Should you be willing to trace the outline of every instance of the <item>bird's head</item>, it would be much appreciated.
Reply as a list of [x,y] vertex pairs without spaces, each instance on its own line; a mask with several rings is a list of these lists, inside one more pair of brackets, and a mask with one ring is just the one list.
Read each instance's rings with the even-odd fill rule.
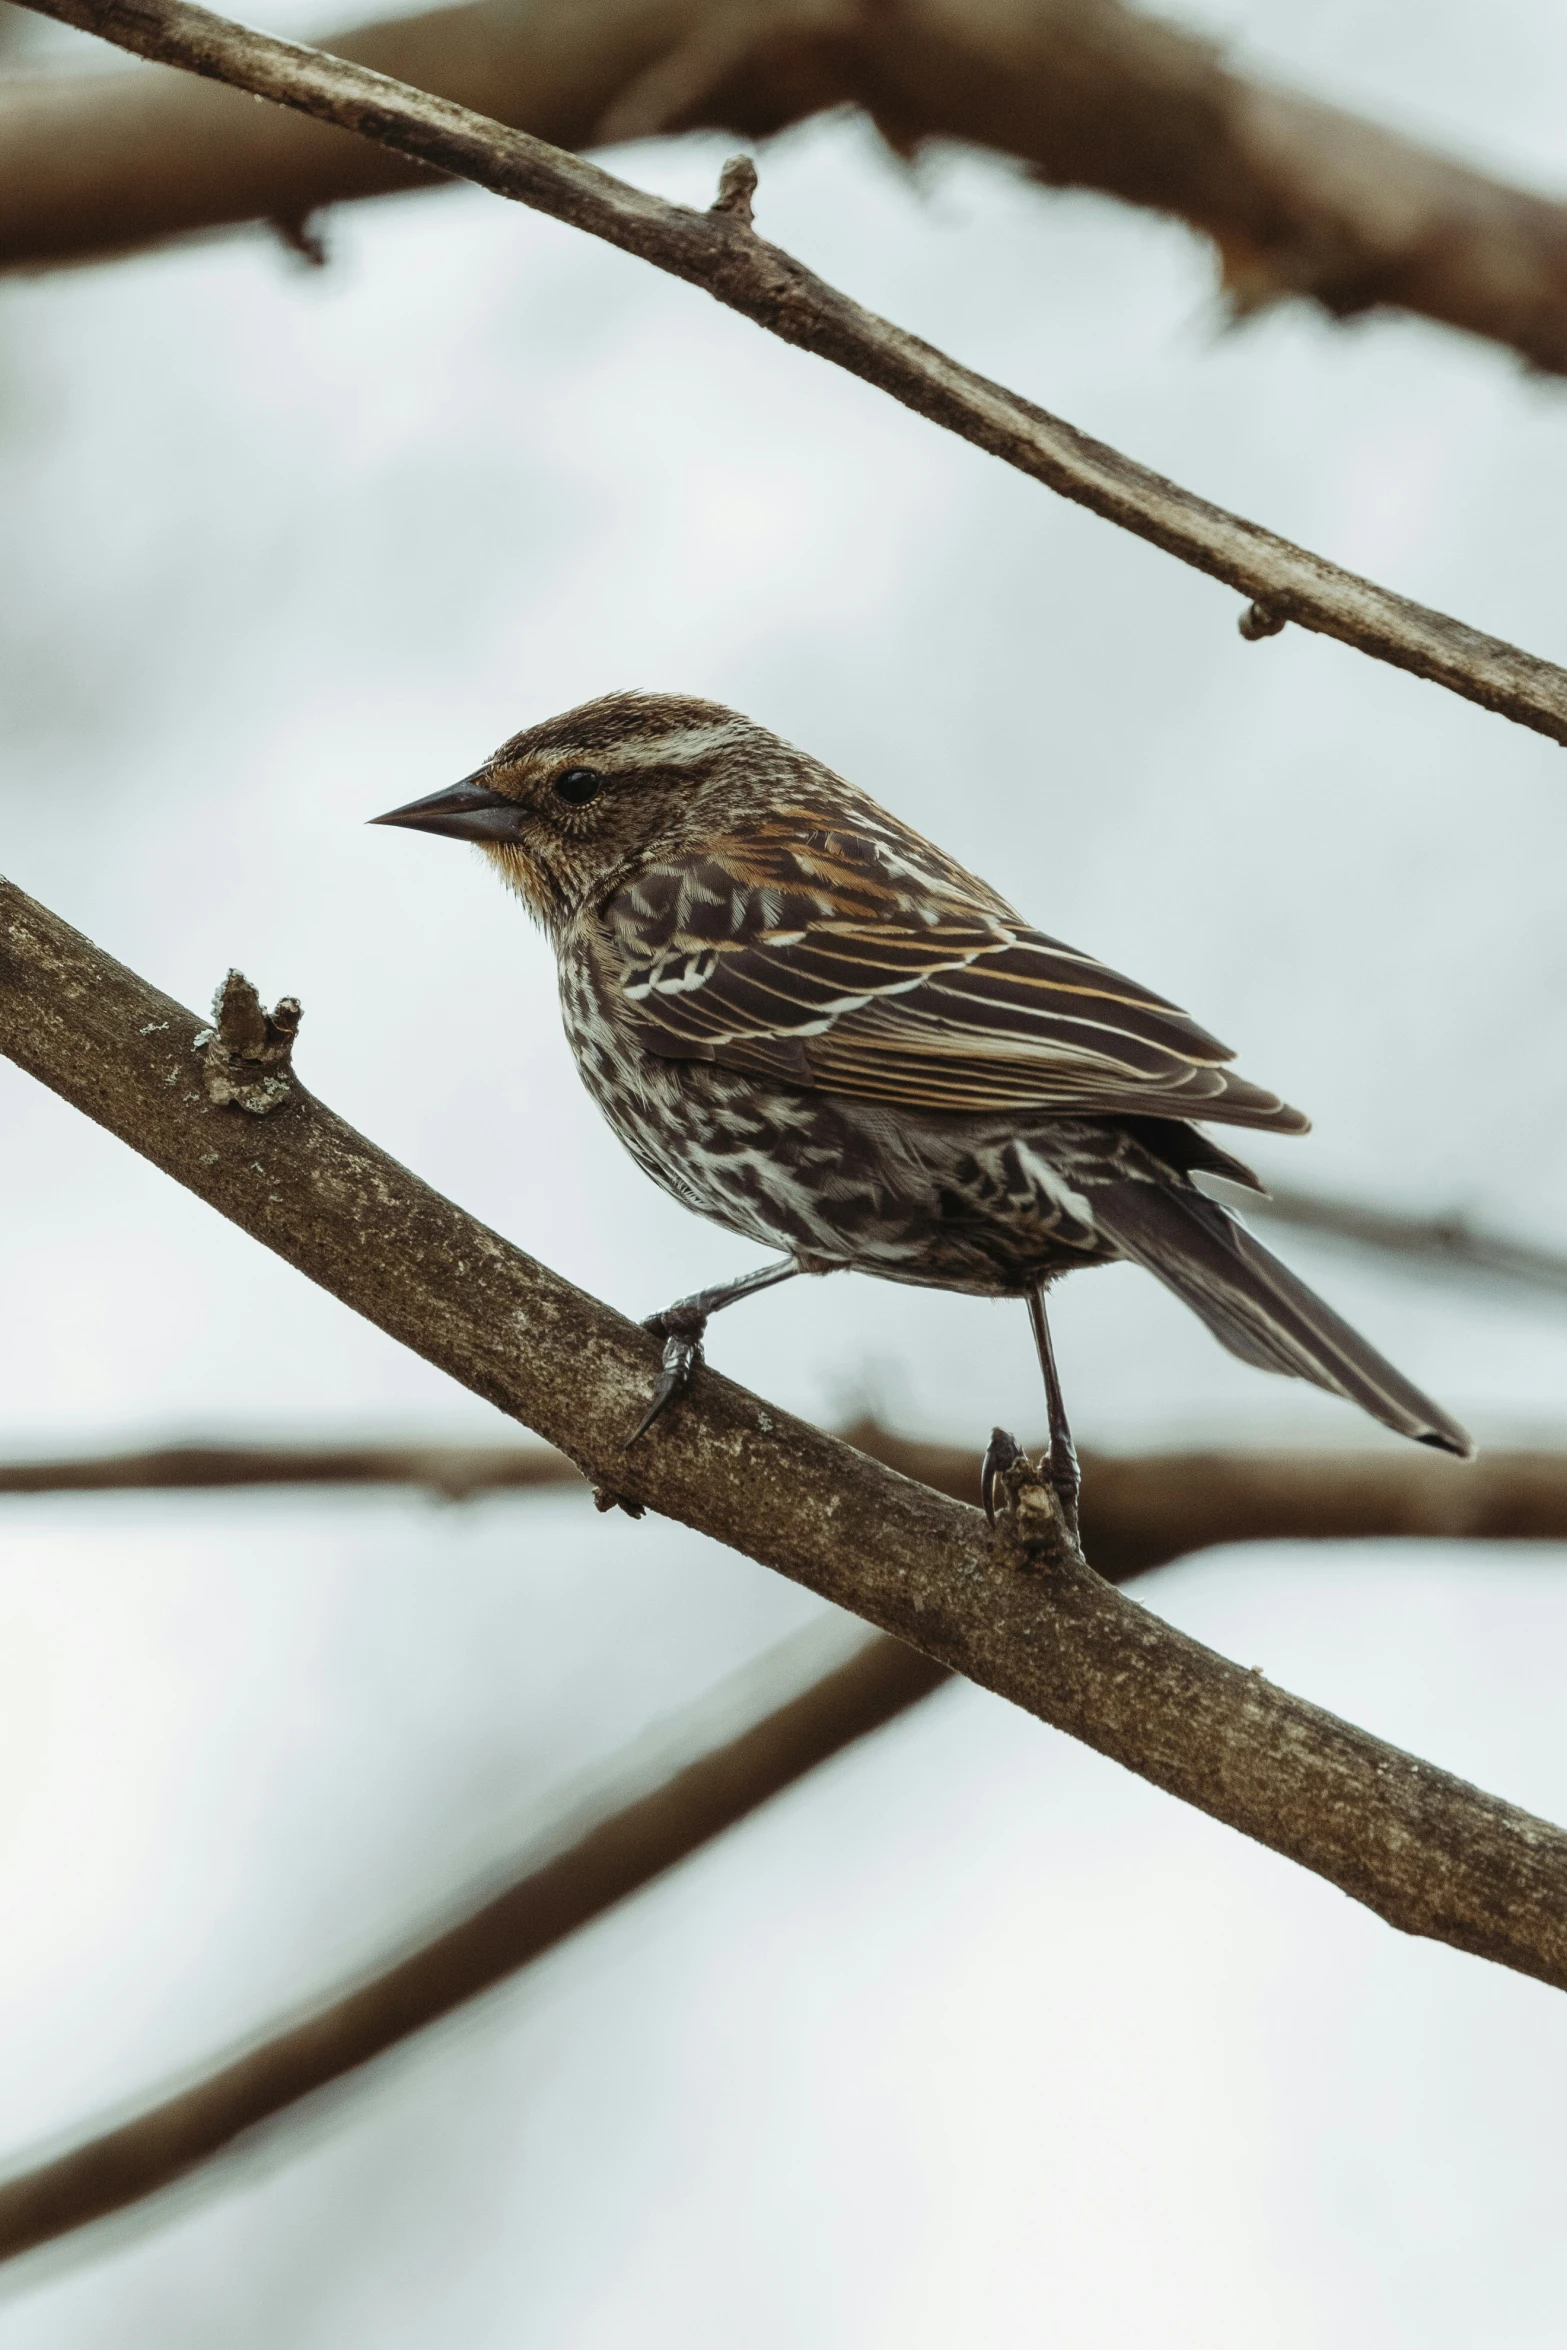
[[764,729],[723,705],[687,697],[626,691],[606,696],[519,732],[463,781],[372,820],[476,842],[557,940],[583,908],[600,901],[646,863],[701,838],[717,818],[740,818],[801,766],[815,766]]

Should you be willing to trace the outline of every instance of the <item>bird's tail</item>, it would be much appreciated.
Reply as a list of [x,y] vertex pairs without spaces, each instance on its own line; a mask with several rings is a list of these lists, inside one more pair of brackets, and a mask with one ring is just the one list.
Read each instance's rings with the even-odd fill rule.
[[1257,1367],[1301,1378],[1346,1398],[1398,1433],[1465,1458],[1475,1452],[1472,1438],[1442,1408],[1426,1397],[1218,1205],[1199,1193],[1125,1178],[1093,1190],[1094,1221],[1128,1258],[1152,1272],[1187,1304],[1231,1353]]

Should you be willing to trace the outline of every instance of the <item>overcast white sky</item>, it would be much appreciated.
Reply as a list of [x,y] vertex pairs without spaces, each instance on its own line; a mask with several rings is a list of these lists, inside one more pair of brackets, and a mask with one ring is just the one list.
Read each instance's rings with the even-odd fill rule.
[[[336,1108],[523,1246],[636,1313],[750,1261],[645,1183],[581,1094],[560,1035],[548,952],[471,854],[361,821],[459,774],[518,724],[617,684],[713,693],[822,754],[996,880],[1040,922],[1187,1004],[1318,1124],[1255,1155],[1283,1176],[1564,1238],[1567,773],[1557,748],[1317,639],[1240,642],[1235,599],[634,263],[474,193],[338,214],[327,273],[305,274],[260,236],[0,290],[0,718],[7,872],[163,987],[201,1004],[230,962],[306,1003],[301,1069]],[[1337,1895],[986,1697],[950,1691],[178,2213],[17,2277],[2,2322],[19,2350],[195,2345],[875,2346],[1557,2345],[1567,2010],[1558,1994],[1390,1933]],[[24,2149],[305,1998],[502,1860],[622,1744],[821,1612],[794,1590],[672,1526],[605,1521],[566,1496],[453,1511],[358,1498],[7,1503],[0,1527],[0,2132]],[[1181,481],[1412,594],[1562,660],[1567,404],[1496,353],[1409,323],[1336,331],[1297,315],[1218,333],[1205,260],[1183,232],[953,159],[908,179],[841,123],[763,157],[762,227],[875,306]],[[504,1432],[505,1426],[8,1068],[0,1068],[0,1451],[209,1433]],[[1528,1805],[1567,1817],[1567,1555],[1430,1545],[1227,1552],[1146,1584],[1147,1603],[1303,1693]],[[1542,5],[1286,9],[1260,1],[1205,13],[1264,64],[1550,186],[1567,179],[1563,19]],[[1041,1417],[1023,1312],[845,1280],[786,1288],[715,1326],[719,1364],[795,1408],[969,1437]],[[1117,1270],[1067,1285],[1055,1315],[1070,1403],[1089,1442],[1376,1438],[1347,1408],[1238,1366],[1144,1276]],[[1562,1433],[1567,1316],[1285,1239],[1282,1251],[1485,1437]],[[632,177],[705,201],[721,148],[631,152]]]

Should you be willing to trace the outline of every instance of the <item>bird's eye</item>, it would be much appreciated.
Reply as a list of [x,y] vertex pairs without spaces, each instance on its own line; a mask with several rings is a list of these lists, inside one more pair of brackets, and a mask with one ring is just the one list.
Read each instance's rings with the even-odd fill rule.
[[573,806],[585,805],[598,795],[603,783],[603,776],[596,770],[580,766],[567,769],[554,779],[553,790],[558,797]]

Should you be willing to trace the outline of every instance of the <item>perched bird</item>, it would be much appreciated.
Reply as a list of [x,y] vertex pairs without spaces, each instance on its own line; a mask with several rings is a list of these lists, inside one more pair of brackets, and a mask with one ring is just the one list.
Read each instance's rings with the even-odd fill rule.
[[[712,1312],[798,1273],[851,1269],[906,1283],[1028,1302],[1046,1387],[1052,1480],[1075,1527],[1078,1471],[1046,1322],[1045,1290],[1069,1269],[1127,1259],[1155,1273],[1241,1359],[1342,1395],[1400,1434],[1466,1456],[1471,1439],[1192,1181],[1203,1172],[1261,1191],[1257,1178],[1190,1121],[1303,1133],[1306,1118],[1229,1068],[1231,1053],[1171,1003],[1030,926],[992,889],[826,767],[727,707],[692,698],[621,691],[516,734],[469,778],[374,820],[476,842],[545,927],[557,954],[565,1027],[587,1087],[638,1164],[676,1198],[733,1231],[785,1251],[784,1261],[678,1302],[646,1324],[666,1341],[662,1374],[634,1442],[690,1382]],[[984,1493],[1016,1448],[997,1430],[985,1464]]]

